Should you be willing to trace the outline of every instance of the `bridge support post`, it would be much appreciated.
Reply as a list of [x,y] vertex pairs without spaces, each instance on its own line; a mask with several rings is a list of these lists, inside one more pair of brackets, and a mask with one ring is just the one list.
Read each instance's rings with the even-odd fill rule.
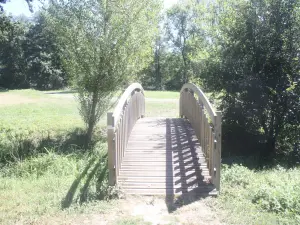
[[116,184],[116,179],[115,160],[115,139],[114,126],[114,122],[113,118],[112,113],[107,113],[107,134],[108,152],[108,161],[109,177],[108,181],[110,186],[112,186]]
[[221,137],[222,130],[221,132],[222,118],[220,110],[215,113],[217,114],[215,118],[215,139],[216,141],[214,149],[213,158],[214,164],[213,162],[214,168],[214,175],[213,173],[214,180],[214,184],[216,187],[217,191],[220,191],[220,186],[221,160],[221,144],[222,140]]

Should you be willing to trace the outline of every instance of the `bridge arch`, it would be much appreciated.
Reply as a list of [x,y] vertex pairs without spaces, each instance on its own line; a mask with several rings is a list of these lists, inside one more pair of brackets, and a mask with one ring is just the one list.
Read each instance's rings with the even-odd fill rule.
[[[129,193],[136,194],[162,193],[161,190],[166,189],[166,194],[175,192],[180,189],[183,193],[191,189],[190,183],[199,185],[197,190],[201,192],[206,191],[213,194],[217,194],[220,189],[221,140],[221,112],[215,110],[201,89],[195,85],[190,83],[184,84],[180,92],[179,109],[181,119],[171,118],[163,120],[154,118],[146,120],[145,115],[145,99],[143,87],[137,83],[133,83],[124,92],[113,112],[107,113],[107,132],[108,154],[109,184],[113,185],[117,184],[121,186],[123,182]],[[198,173],[195,181],[188,180],[192,175],[184,176],[185,181],[179,189],[178,182],[169,177],[178,174],[175,169],[180,169],[181,174],[193,170],[202,172],[201,178]],[[186,145],[186,142],[193,143],[195,139],[200,147],[190,146]],[[208,183],[213,186],[205,186],[201,180],[201,187],[198,179],[204,179]],[[174,159],[176,151],[177,157],[181,154],[182,162]],[[195,157],[189,161],[183,161],[188,159],[188,155]],[[181,136],[185,138],[175,138],[175,134]],[[176,166],[175,166],[176,161],[182,164]],[[186,169],[186,165],[191,166]]]

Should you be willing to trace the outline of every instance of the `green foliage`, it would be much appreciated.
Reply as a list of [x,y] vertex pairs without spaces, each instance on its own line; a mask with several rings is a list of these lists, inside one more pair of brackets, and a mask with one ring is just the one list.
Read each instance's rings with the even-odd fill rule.
[[[32,157],[26,159],[22,161],[18,161],[10,164],[8,164],[1,169],[1,176],[5,177],[22,178],[31,178],[35,177],[38,178],[43,176],[47,173],[54,175],[61,176],[66,176],[70,174],[70,171],[77,171],[84,165],[80,165],[79,163],[84,163],[80,161],[78,155],[73,154],[65,155],[57,155],[52,149],[51,151],[47,150],[47,153],[42,154],[40,153]],[[77,165],[74,161],[79,161]]]
[[27,75],[27,79],[29,79],[31,88],[35,88],[40,90],[53,89],[58,89],[63,87],[67,85],[67,80],[66,76],[60,57],[59,52],[60,50],[58,44],[55,39],[55,35],[49,30],[46,18],[43,12],[41,12],[34,18],[35,20],[33,24],[31,24],[30,28],[26,35],[26,40],[24,44],[25,57],[28,68]]
[[[205,63],[206,66],[202,73],[202,77],[206,79],[206,86],[214,91],[223,93],[221,107],[224,113],[224,124],[229,127],[230,132],[237,131],[245,133],[246,142],[238,147],[239,151],[246,145],[252,145],[254,149],[259,149],[261,158],[266,159],[274,158],[276,154],[286,150],[287,145],[282,144],[284,137],[292,142],[288,151],[299,151],[299,132],[290,132],[286,130],[299,130],[299,118],[297,114],[300,105],[299,98],[299,48],[300,38],[299,2],[274,0],[268,1],[229,1],[216,3],[211,12],[214,16],[213,28],[210,32],[211,43],[208,49],[210,54]],[[225,140],[225,144],[231,142],[233,136],[239,134],[235,132],[232,137]]]
[[80,105],[80,113],[87,127],[87,144],[90,142],[95,125],[111,105],[110,99],[117,90],[134,77],[134,74],[144,68],[144,62],[148,60],[148,55],[151,49],[152,41],[154,37],[157,24],[157,15],[161,5],[155,1],[141,1],[137,2],[125,1],[89,1],[85,2],[79,1],[53,1],[48,10],[49,15],[48,20],[51,25],[53,32],[57,34],[57,38],[63,51],[62,54],[64,65],[74,87],[78,92],[78,97]]
[[[298,178],[299,176],[299,169],[292,169],[288,170],[279,167],[275,172],[271,172],[269,176],[265,178],[263,182],[255,188],[252,194],[252,201],[255,203],[260,205],[265,210],[278,213],[293,214],[300,216],[300,183]],[[279,175],[281,179],[278,179]]]
[[11,17],[6,16],[4,13],[0,12],[0,50],[1,48],[0,57],[0,86],[6,88],[28,88],[29,84],[26,78],[26,74],[27,66],[25,60],[23,46],[27,29],[27,24],[23,23],[24,22],[13,21]]
[[239,185],[245,187],[249,184],[250,184],[254,177],[254,173],[245,167],[235,164],[230,167],[226,165],[223,165],[222,170],[222,181],[232,185],[234,186]]
[[221,194],[216,201],[218,207],[225,209],[227,211],[225,220],[230,224],[298,224],[300,221],[299,206],[300,190],[299,192],[300,168],[286,169],[279,166],[273,169],[251,170],[242,165],[234,164],[230,166],[226,165],[222,165],[221,185]]
[[66,84],[66,79],[61,60],[58,53],[59,49],[52,32],[51,34],[49,30],[42,11],[34,18],[34,22],[27,20],[18,19],[7,16],[3,13],[0,13],[1,20],[0,25],[1,32],[0,35],[0,45],[2,50],[0,54],[0,85],[1,87],[13,89],[18,88],[23,88],[52,89],[64,87]]

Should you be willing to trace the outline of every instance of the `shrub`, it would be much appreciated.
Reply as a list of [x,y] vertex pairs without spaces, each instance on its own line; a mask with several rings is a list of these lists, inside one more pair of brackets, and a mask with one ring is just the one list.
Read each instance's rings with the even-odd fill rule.
[[257,184],[252,193],[252,202],[258,204],[262,208],[268,211],[278,213],[296,214],[300,215],[300,190],[299,169],[285,170],[280,168],[266,174],[265,172],[263,180]]
[[226,183],[232,186],[236,185],[240,185],[244,187],[248,185],[251,181],[253,178],[253,172],[246,167],[245,167],[241,165],[233,164],[232,166],[224,165],[223,163],[222,168],[222,174],[221,178],[223,183]]

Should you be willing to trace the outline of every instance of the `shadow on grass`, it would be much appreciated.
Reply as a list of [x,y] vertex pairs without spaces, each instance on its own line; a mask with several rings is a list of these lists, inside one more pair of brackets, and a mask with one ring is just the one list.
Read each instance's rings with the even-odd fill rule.
[[[79,153],[83,153],[87,151],[86,142],[86,133],[84,129],[80,128],[75,128],[73,130],[56,135],[44,134],[36,134],[32,136],[17,135],[13,132],[6,132],[6,139],[0,145],[0,163],[6,164],[7,163],[21,160],[38,155],[42,153],[47,153],[49,148],[54,152],[61,154]],[[88,148],[92,148],[97,142],[105,142],[105,137],[98,130],[95,136],[96,137],[92,142]]]
[[107,154],[102,157],[101,157],[97,160],[96,161],[96,157],[91,158],[86,166],[80,175],[74,180],[61,204],[62,209],[69,208],[74,200],[74,197],[78,189],[80,184],[84,179],[86,176],[86,178],[82,187],[79,192],[79,203],[81,204],[87,201],[88,199],[89,188],[92,180],[96,175],[97,177],[97,184],[98,186],[102,184],[106,177],[107,173]]
[[46,92],[44,93],[47,94],[51,95],[54,94],[71,94],[78,93],[76,91],[72,90],[67,90],[65,91],[60,91]]

